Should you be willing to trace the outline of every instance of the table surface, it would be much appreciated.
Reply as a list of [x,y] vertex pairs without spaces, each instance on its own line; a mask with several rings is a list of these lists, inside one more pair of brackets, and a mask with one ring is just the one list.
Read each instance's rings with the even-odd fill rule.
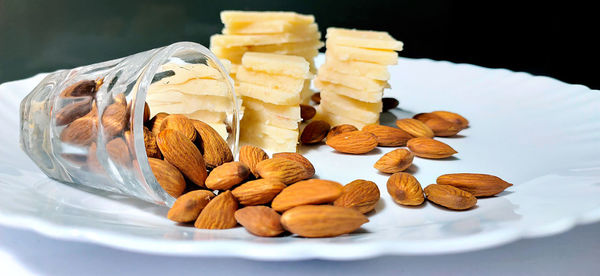
[[563,275],[598,275],[600,268],[600,222],[595,224],[580,226],[566,233],[542,238],[522,240],[495,248],[458,254],[427,256],[385,256],[371,259],[339,262],[319,260],[301,261],[269,262],[255,261],[236,258],[199,258],[150,255],[124,251],[88,243],[58,240],[29,231],[0,226],[0,275],[193,275],[218,273],[222,275],[394,275],[402,274],[419,275]]

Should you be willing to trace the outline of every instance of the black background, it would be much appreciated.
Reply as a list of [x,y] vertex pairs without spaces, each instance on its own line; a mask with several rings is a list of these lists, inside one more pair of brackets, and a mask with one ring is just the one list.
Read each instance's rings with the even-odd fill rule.
[[177,1],[173,0],[121,1],[34,1],[0,0],[0,82],[28,77],[36,73],[88,64],[120,57],[179,41],[194,41],[208,46],[209,36],[222,30],[218,12],[225,9],[256,10],[286,10],[315,15],[322,32],[330,26],[380,30],[386,31],[405,43],[405,50],[399,54],[405,57],[424,58],[474,64],[495,68],[505,68],[553,77],[569,83],[583,84],[596,89],[600,88],[597,51],[600,47],[598,41],[600,22],[595,8],[571,2],[527,4],[498,1],[481,1],[474,3],[462,1],[359,1],[355,0],[335,1],[241,1],[237,0],[219,1]]

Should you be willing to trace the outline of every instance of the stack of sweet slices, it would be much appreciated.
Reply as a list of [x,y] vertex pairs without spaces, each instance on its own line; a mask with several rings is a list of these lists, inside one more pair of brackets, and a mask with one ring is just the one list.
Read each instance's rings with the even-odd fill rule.
[[240,143],[254,145],[273,152],[295,152],[299,133],[298,125],[301,120],[300,107],[300,98],[304,83],[312,77],[309,68],[309,64],[304,58],[297,56],[264,53],[246,52],[241,60],[241,66],[237,73],[236,92],[243,97],[244,115],[241,121]]
[[[210,49],[217,57],[227,59],[232,62],[232,75],[236,81],[236,76],[241,64],[242,55],[247,52],[257,52],[299,56],[305,58],[310,64],[311,72],[315,73],[314,59],[318,54],[318,49],[324,46],[320,40],[321,36],[313,15],[303,15],[292,12],[259,12],[237,11],[222,11],[221,20],[225,27],[221,34],[212,35],[210,43]],[[302,103],[308,103],[310,96],[314,93],[310,89],[310,79],[304,85],[302,93]]]
[[[163,65],[156,75],[159,79],[150,85],[146,99],[153,116],[162,112],[172,114],[182,114],[189,118],[202,121],[210,125],[225,139],[229,136],[228,123],[232,120],[233,112],[233,102],[228,91],[227,80],[223,78],[218,70],[206,64],[192,64],[184,63],[180,64],[171,62]],[[228,71],[230,64],[226,61],[221,61]]]
[[316,118],[326,121],[332,125],[349,124],[361,128],[365,125],[378,123],[382,105],[383,90],[390,87],[387,81],[391,78],[386,66],[397,64],[398,56],[397,51],[401,51],[403,46],[402,42],[396,40],[386,32],[366,31],[335,28],[328,28],[326,44],[326,63],[319,68],[314,84],[321,92],[321,99]]

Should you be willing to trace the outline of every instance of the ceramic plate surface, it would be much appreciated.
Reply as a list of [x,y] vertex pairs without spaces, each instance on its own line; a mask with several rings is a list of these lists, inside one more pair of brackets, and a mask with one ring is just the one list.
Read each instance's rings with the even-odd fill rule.
[[393,148],[379,148],[367,155],[355,156],[340,154],[325,145],[301,148],[301,152],[314,163],[319,177],[346,183],[358,178],[376,181],[382,193],[382,200],[363,228],[356,233],[335,238],[307,239],[291,236],[276,238],[261,238],[250,235],[241,227],[228,230],[202,230],[176,225],[165,218],[167,208],[116,195],[59,183],[48,179],[18,147],[19,102],[45,75],[41,74],[28,79],[2,84],[0,88],[0,117],[3,124],[0,139],[0,224],[28,229],[57,238],[90,242],[139,252],[174,255],[203,256],[231,256],[268,260],[289,260],[315,258],[330,259],[356,259],[388,254],[427,254],[460,252],[496,246],[520,239],[561,233],[578,224],[600,221],[600,93],[580,85],[571,85],[550,78],[498,69],[488,69],[470,65],[419,59],[400,58],[398,65],[390,67],[392,88],[385,95],[400,99],[400,108],[382,115],[382,123],[393,124],[396,118],[409,117],[416,113],[437,110],[455,111],[470,119],[471,127],[461,132],[459,137],[439,138],[460,152],[450,160],[431,160],[415,158],[413,172],[423,186],[430,184],[441,174],[459,172],[477,172],[497,175],[515,185],[496,197],[480,199],[476,208],[465,212],[449,211],[430,204],[415,208],[400,207],[390,199],[385,187],[387,176],[379,173],[372,167],[377,159]]

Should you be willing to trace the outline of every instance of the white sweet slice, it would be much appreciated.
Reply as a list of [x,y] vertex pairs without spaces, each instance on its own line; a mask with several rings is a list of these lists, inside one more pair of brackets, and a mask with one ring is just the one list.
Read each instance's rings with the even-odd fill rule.
[[327,40],[335,44],[344,45],[354,47],[389,50],[401,51],[403,47],[403,43],[395,39],[386,32],[370,31],[336,28],[331,27],[327,29],[327,35],[326,33]]
[[366,125],[373,124],[377,124],[378,120],[371,121],[369,122],[365,122],[354,120],[350,118],[324,111],[321,106],[317,106],[317,113],[313,119],[314,120],[322,120],[328,122],[332,126],[344,124],[348,124],[353,125],[359,129],[361,129]]
[[385,65],[392,65],[397,64],[398,60],[398,53],[394,51],[386,50],[380,50],[370,49],[351,47],[334,44],[328,40],[326,43],[327,53],[332,55],[338,59],[344,61],[359,61],[375,63]]
[[197,110],[192,113],[188,114],[184,114],[189,118],[192,119],[199,120],[206,123],[220,123],[224,122],[227,116],[227,112],[215,112],[204,110]]
[[265,72],[271,74],[284,75],[296,78],[304,79],[311,78],[312,75],[309,71],[310,62],[308,62],[302,57],[286,55],[265,53],[248,52],[243,55],[242,64],[245,68],[249,68],[255,71]]
[[329,70],[326,68],[321,67],[318,72],[317,78],[322,81],[325,81],[348,87],[359,90],[375,91],[379,91],[384,89],[384,88],[388,87],[388,83],[385,81],[376,80],[365,77],[352,75],[343,74],[338,72]]
[[355,99],[361,101],[365,102],[374,103],[381,102],[383,95],[383,89],[370,91],[364,90],[359,90],[321,80],[317,78],[314,81],[314,86],[318,89],[322,91],[329,91]]
[[281,90],[270,88],[263,86],[253,84],[244,82],[240,82],[236,84],[236,88],[235,90],[238,95],[254,98],[264,102],[269,103],[280,105],[298,105],[300,101],[299,93],[297,92],[293,93]]
[[295,152],[298,141],[299,131],[280,128],[264,124],[263,122],[251,120],[244,118],[241,123],[240,134],[240,141],[242,145],[247,144],[258,146],[270,152]]
[[200,96],[187,94],[175,91],[167,91],[170,97],[167,101],[161,94],[159,99],[154,98],[158,93],[148,95],[146,99],[149,105],[150,109],[159,112],[163,112],[179,114],[189,114],[199,110],[204,110],[216,112],[223,112],[232,113],[233,107],[230,97],[213,96],[205,95]]
[[386,81],[390,79],[390,74],[386,65],[383,65],[374,63],[357,61],[343,61],[338,59],[334,56],[330,54],[326,54],[326,61],[321,68],[327,70],[334,71],[350,75],[361,76],[382,81]]
[[[318,30],[318,26],[316,23],[304,24],[293,24],[288,22],[282,21],[267,21],[265,22],[239,23],[225,26],[226,27],[222,29],[222,33],[226,35],[242,35],[265,34],[295,33],[301,33],[305,32],[309,30]],[[266,27],[265,29],[259,29],[260,25]],[[280,24],[278,29],[275,25],[276,24]],[[274,31],[281,28],[283,31]]]
[[153,84],[177,84],[185,82],[191,79],[216,79],[218,80],[223,79],[221,73],[216,69],[207,65],[203,64],[185,64],[167,63],[162,65],[159,72],[169,71],[173,71],[175,75],[163,78]]
[[[196,95],[204,95],[225,96],[229,96],[229,89],[227,84],[225,80],[203,79],[191,79],[186,82],[177,84],[166,84],[154,83],[149,87],[148,94],[154,94],[159,93],[167,98],[169,97],[167,92],[171,91],[175,91],[187,94]],[[155,98],[159,96],[156,94]]]
[[379,119],[379,115],[382,109],[382,102],[374,103],[363,102],[325,90],[321,92],[321,101],[320,106],[323,111],[346,117],[356,121],[369,122],[377,121]]
[[308,29],[302,32],[292,33],[264,34],[252,35],[228,35],[216,34],[211,36],[210,41],[211,46],[231,47],[240,46],[263,45],[282,43],[300,42],[316,40],[320,39],[321,35],[316,29]]
[[293,12],[283,12],[261,11],[257,12],[253,11],[240,11],[228,10],[226,11],[222,11],[220,15],[221,21],[224,25],[229,25],[237,23],[265,22],[270,21],[285,21],[294,24],[310,24],[315,22],[315,19],[313,15],[306,15],[300,14]]
[[305,81],[304,79],[295,78],[283,75],[278,75],[268,74],[263,72],[250,70],[243,67],[238,70],[236,75],[236,79],[241,82],[246,82],[264,86],[275,89],[291,92],[300,92],[303,88]]

